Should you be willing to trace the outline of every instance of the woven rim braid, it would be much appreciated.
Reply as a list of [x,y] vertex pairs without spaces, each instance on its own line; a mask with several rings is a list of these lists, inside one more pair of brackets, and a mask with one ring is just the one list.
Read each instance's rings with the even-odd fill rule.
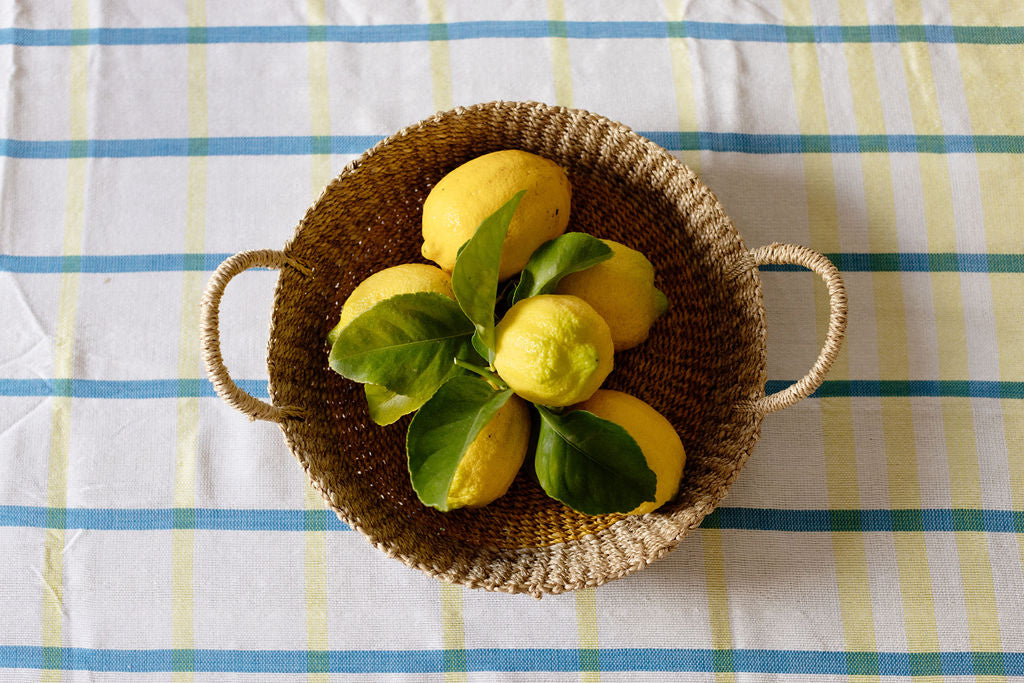
[[[749,409],[764,397],[765,329],[761,284],[748,252],[714,195],[675,157],[622,125],[592,113],[534,103],[495,102],[444,112],[390,136],[347,166],[302,219],[284,254],[312,270],[312,278],[289,267],[282,270],[275,296],[268,360],[272,402],[306,416],[281,423],[287,442],[313,484],[340,518],[386,554],[442,580],[487,589],[540,595],[599,585],[635,572],[673,549],[718,503],[740,471],[758,437],[763,411]],[[362,387],[329,371],[326,334],[337,321],[343,301],[360,281],[382,268],[421,259],[421,205],[433,185],[452,169],[478,155],[514,147],[553,159],[566,169],[573,188],[570,229],[620,241],[645,253],[656,268],[656,284],[673,303],[642,346],[615,355],[614,370],[604,386],[637,395],[665,415],[681,435],[688,457],[679,496],[657,512],[642,516],[584,516],[547,497],[524,470],[504,497],[483,508],[442,513],[422,505],[411,490],[404,448],[408,417],[389,427],[376,426],[368,416]]]

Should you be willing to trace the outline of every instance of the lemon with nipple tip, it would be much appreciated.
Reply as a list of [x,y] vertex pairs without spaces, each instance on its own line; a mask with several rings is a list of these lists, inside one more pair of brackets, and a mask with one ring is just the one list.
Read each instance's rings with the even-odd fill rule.
[[578,296],[589,303],[609,324],[616,352],[636,347],[647,339],[651,326],[668,308],[669,302],[663,293],[654,287],[654,267],[643,253],[619,243],[606,239],[601,241],[613,250],[611,258],[584,270],[567,275],[562,278],[555,289],[556,293]]
[[433,187],[424,202],[422,220],[422,255],[449,272],[453,270],[459,248],[471,238],[480,224],[520,190],[525,193],[509,225],[500,257],[499,280],[504,280],[521,271],[537,247],[565,232],[569,219],[571,199],[571,187],[564,170],[552,160],[521,150],[502,150],[477,157],[452,170]]
[[643,503],[626,514],[643,514],[654,511],[675,496],[679,488],[686,458],[684,447],[680,438],[670,422],[650,405],[638,398],[620,391],[601,389],[587,400],[574,406],[572,410],[585,410],[599,417],[619,425],[636,441],[657,480],[655,500]]
[[480,507],[488,504],[505,494],[511,485],[524,461],[529,441],[531,419],[529,409],[525,401],[513,395],[495,414],[467,448],[454,473],[447,496],[447,510],[463,507]]
[[613,368],[613,344],[608,325],[588,303],[574,296],[554,295],[539,295],[518,301],[495,327],[496,348],[493,365],[498,374],[514,392],[528,401],[552,407],[566,406],[589,398],[600,386]]

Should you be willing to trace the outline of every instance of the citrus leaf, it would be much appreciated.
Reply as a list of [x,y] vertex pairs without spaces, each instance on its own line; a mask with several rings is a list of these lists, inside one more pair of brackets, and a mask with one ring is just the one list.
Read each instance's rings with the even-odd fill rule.
[[481,343],[489,349],[494,349],[494,313],[502,248],[512,217],[525,191],[520,191],[478,226],[472,238],[464,244],[457,257],[452,274],[452,286],[457,299],[465,314],[473,323]]
[[397,393],[379,385],[371,384],[365,384],[364,389],[370,416],[376,424],[384,426],[392,424],[403,416],[418,409],[430,398],[430,394],[419,396],[408,396]]
[[583,270],[610,258],[613,252],[604,242],[588,234],[575,232],[564,234],[543,244],[535,250],[523,271],[513,296],[513,303],[529,297],[553,292],[561,278],[569,274]]
[[430,395],[455,371],[454,359],[474,356],[470,341],[474,328],[456,302],[441,294],[428,292],[398,295],[382,301],[350,322],[338,336],[332,348],[329,360],[330,367],[343,376],[359,382],[380,385],[394,392],[408,396]]
[[578,410],[559,415],[541,406],[536,406],[541,416],[535,459],[535,469],[541,486],[547,494],[580,512],[591,515],[628,512],[646,501],[655,501],[656,476],[648,466],[639,445],[621,426],[583,410]]
[[327,341],[329,345],[333,347],[333,345],[336,340],[342,329],[344,329],[340,321],[329,331],[327,337]]
[[493,363],[495,356],[495,351],[487,347],[481,338],[479,330],[476,330],[472,336],[471,343],[473,348],[486,362],[489,365]]
[[512,395],[512,390],[495,391],[484,379],[468,376],[457,376],[448,380],[418,411],[410,423],[406,443],[409,470],[413,489],[423,503],[443,511],[448,509],[448,493],[455,473],[466,451],[480,432]]

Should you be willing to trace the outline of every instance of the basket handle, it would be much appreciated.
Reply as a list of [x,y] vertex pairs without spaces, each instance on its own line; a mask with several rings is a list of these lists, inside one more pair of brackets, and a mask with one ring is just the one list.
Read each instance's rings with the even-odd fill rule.
[[751,250],[749,254],[754,266],[770,264],[791,264],[804,266],[820,276],[825,283],[829,294],[829,324],[824,344],[813,366],[805,376],[787,388],[756,400],[742,402],[740,406],[763,414],[777,411],[795,404],[815,391],[822,383],[825,376],[838,355],[845,335],[848,307],[846,291],[839,271],[829,259],[819,252],[798,245],[774,243]]
[[208,282],[202,301],[200,330],[202,356],[210,379],[217,393],[227,404],[248,416],[250,420],[258,419],[281,423],[289,419],[302,418],[305,411],[300,407],[272,405],[256,398],[240,388],[231,378],[221,356],[219,333],[219,306],[227,283],[238,274],[253,267],[266,267],[280,270],[287,266],[294,268],[306,276],[311,276],[311,270],[282,251],[270,250],[254,250],[240,252],[224,260],[215,271]]

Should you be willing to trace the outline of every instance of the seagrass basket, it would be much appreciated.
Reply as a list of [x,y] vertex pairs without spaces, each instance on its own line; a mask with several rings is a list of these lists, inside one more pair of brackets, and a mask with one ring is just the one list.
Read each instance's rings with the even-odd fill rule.
[[[203,356],[218,395],[251,418],[279,422],[288,445],[315,487],[339,517],[384,553],[440,579],[473,587],[539,596],[601,584],[639,570],[668,553],[716,507],[744,465],[758,437],[763,416],[808,396],[821,382],[843,339],[846,315],[845,292],[838,272],[823,255],[798,246],[773,244],[749,252],[717,200],[692,171],[665,150],[618,123],[585,111],[521,102],[495,102],[447,111],[395,133],[349,164],[308,211],[283,250],[243,252],[224,261],[211,278],[202,306]],[[604,386],[635,394],[665,415],[680,434],[688,456],[679,495],[658,511],[643,516],[581,515],[545,495],[528,473],[522,471],[506,495],[484,508],[440,512],[420,504],[411,487],[403,444],[409,417],[383,428],[369,418],[361,386],[330,371],[326,335],[338,319],[342,302],[359,282],[381,268],[421,261],[421,206],[431,187],[452,169],[474,157],[501,149],[523,149],[556,161],[566,169],[573,188],[570,228],[626,243],[647,255],[655,266],[658,285],[673,303],[642,346],[615,355],[614,369]],[[782,392],[765,397],[765,315],[758,264],[794,262],[822,276],[830,292],[830,324],[824,347],[808,375]],[[247,395],[230,378],[219,351],[218,308],[227,281],[246,269],[259,266],[279,269],[268,348],[270,404]]]

